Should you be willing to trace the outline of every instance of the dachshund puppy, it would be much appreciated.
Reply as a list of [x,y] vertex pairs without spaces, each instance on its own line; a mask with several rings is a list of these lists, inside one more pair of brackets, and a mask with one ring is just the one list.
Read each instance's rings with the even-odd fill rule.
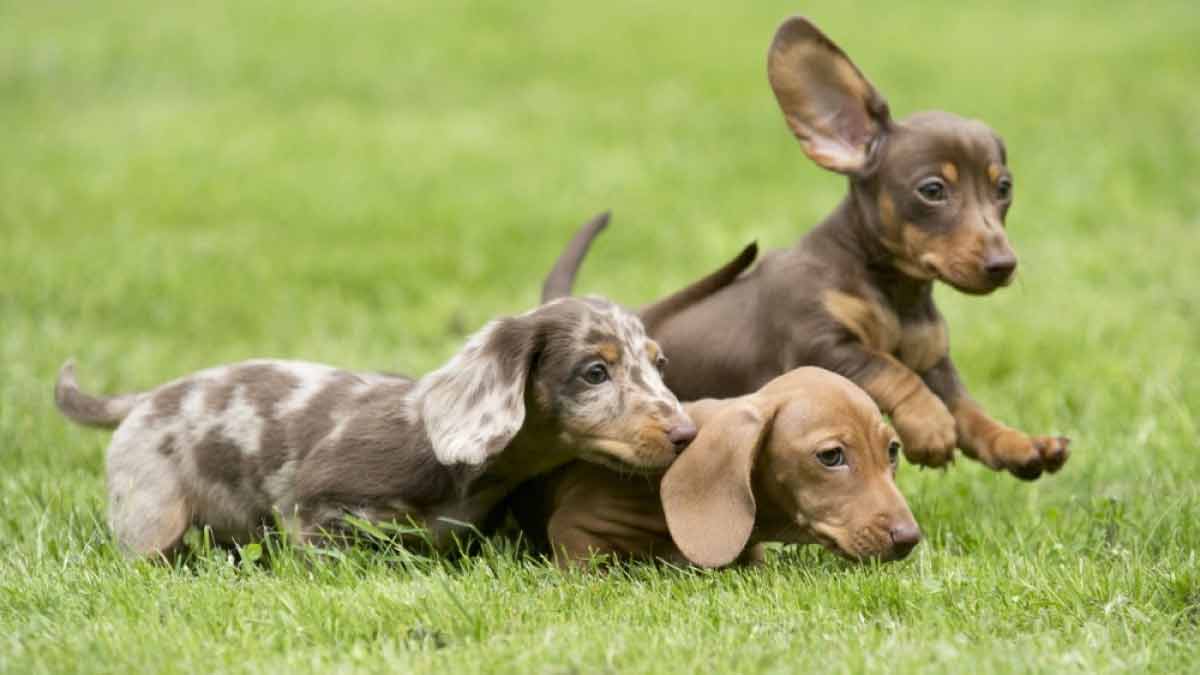
[[446,547],[457,529],[482,523],[487,514],[521,482],[577,458],[631,471],[662,470],[693,437],[696,429],[660,378],[664,357],[637,317],[600,298],[567,298],[486,325],[443,367],[420,379],[344,370],[312,363],[271,360],[250,361],[201,371],[145,392],[101,398],[81,391],[70,360],[60,371],[55,401],[64,415],[81,424],[116,429],[107,452],[108,519],[120,546],[135,556],[172,555],[190,525],[209,527],[218,543],[238,543],[253,537],[278,516],[301,542],[346,529],[346,514],[370,521],[412,522],[428,528],[435,546]]
[[583,562],[597,554],[610,554],[619,559],[657,559],[713,567],[760,560],[762,542],[817,543],[849,559],[897,560],[906,556],[919,542],[921,533],[894,479],[901,444],[868,395],[845,378],[822,369],[804,366],[774,379],[754,394],[723,400],[707,399],[684,405],[699,427],[697,438],[660,477],[626,476],[602,467],[576,462],[523,485],[510,500],[518,522],[532,541],[550,548],[560,566]]
[[[1069,438],[1029,434],[995,420],[970,396],[950,356],[948,327],[934,303],[933,286],[938,280],[966,293],[984,295],[1011,283],[1018,261],[1005,230],[1005,218],[1014,198],[1014,182],[1001,137],[983,122],[940,111],[926,111],[895,120],[885,99],[835,43],[806,19],[794,16],[779,27],[768,52],[768,78],[784,117],[804,153],[819,166],[847,177],[848,193],[831,214],[790,248],[768,252],[757,266],[697,303],[661,318],[661,302],[640,312],[648,331],[674,356],[665,381],[682,400],[746,394],[774,377],[802,365],[820,366],[844,375],[863,388],[890,417],[903,440],[907,460],[925,466],[944,466],[953,460],[955,447],[987,466],[1029,480],[1060,470],[1069,458]],[[546,281],[545,296],[566,296],[589,241],[600,229],[584,227]]]

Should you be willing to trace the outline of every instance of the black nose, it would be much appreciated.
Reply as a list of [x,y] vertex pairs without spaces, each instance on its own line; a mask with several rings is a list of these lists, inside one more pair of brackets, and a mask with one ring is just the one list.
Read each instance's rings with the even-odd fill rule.
[[1015,256],[1010,253],[989,257],[984,266],[984,271],[990,281],[997,285],[1003,284],[1011,277],[1017,266],[1017,260]]
[[676,452],[682,452],[697,435],[697,429],[695,425],[689,421],[676,425],[669,430],[667,435],[669,440],[674,446]]
[[922,536],[919,528],[914,522],[908,522],[893,527],[890,531],[893,547],[894,554],[896,559],[901,559],[907,556],[920,541]]

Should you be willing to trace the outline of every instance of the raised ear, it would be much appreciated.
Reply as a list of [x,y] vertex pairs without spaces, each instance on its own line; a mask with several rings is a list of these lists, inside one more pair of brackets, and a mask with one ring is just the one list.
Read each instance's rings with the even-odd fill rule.
[[705,567],[721,567],[734,561],[747,545],[755,522],[756,506],[752,486],[753,467],[769,422],[765,414],[749,402],[738,401],[706,421],[695,439],[667,471],[661,483],[661,499],[669,530],[676,545],[689,561]]
[[806,155],[819,165],[832,171],[850,175],[860,175],[869,168],[872,152],[891,123],[887,103],[840,48],[810,22],[802,17],[791,17],[778,28],[768,53],[768,74],[770,82],[788,125],[799,141]]
[[525,386],[537,351],[539,323],[532,315],[495,320],[473,335],[465,347],[440,369],[421,379],[413,394],[437,460],[444,465],[461,464],[479,465],[503,450],[518,432],[525,419]]

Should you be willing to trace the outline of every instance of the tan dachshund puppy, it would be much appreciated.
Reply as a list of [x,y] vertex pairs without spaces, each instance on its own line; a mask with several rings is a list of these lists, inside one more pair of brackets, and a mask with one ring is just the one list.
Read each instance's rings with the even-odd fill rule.
[[533,542],[549,546],[561,566],[583,562],[597,554],[610,554],[619,559],[660,559],[709,567],[760,560],[762,542],[816,543],[853,560],[896,560],[905,557],[921,539],[920,531],[894,479],[901,444],[869,396],[846,378],[819,368],[804,366],[774,379],[754,394],[723,400],[708,399],[684,405],[700,430],[695,439],[661,478],[625,475],[578,461],[520,487],[511,503],[518,522]]

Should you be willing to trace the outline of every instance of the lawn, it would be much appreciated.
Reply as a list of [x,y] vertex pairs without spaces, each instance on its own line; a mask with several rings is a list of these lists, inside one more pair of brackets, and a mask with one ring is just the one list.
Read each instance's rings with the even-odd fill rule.
[[[1194,2],[820,3],[638,2],[114,2],[0,2],[0,549],[0,670],[13,673],[246,672],[1179,672],[1200,667],[1200,358],[1200,57],[1200,10]],[[311,559],[282,550],[265,564],[238,563],[203,547],[179,569],[123,560],[104,526],[103,433],[71,426],[52,408],[54,371],[73,354],[85,387],[106,392],[145,388],[204,366],[260,355],[420,373],[436,367],[488,318],[533,306],[544,273],[574,228],[597,210],[614,209],[614,223],[590,256],[578,287],[632,304],[660,296],[719,264],[752,239],[769,248],[789,245],[837,203],[845,183],[808,162],[787,132],[765,81],[765,48],[779,19],[802,9],[839,42],[901,114],[934,106],[985,119],[1005,137],[1017,186],[1008,231],[1022,258],[1019,283],[984,299],[938,290],[957,362],[973,392],[998,418],[1031,431],[1071,435],[1075,454],[1062,473],[1026,484],[963,460],[947,472],[902,467],[900,482],[928,539],[904,563],[853,567],[814,547],[778,550],[765,568],[709,572],[634,565],[604,574],[562,574],[499,538],[470,558],[426,559],[356,550]]]

